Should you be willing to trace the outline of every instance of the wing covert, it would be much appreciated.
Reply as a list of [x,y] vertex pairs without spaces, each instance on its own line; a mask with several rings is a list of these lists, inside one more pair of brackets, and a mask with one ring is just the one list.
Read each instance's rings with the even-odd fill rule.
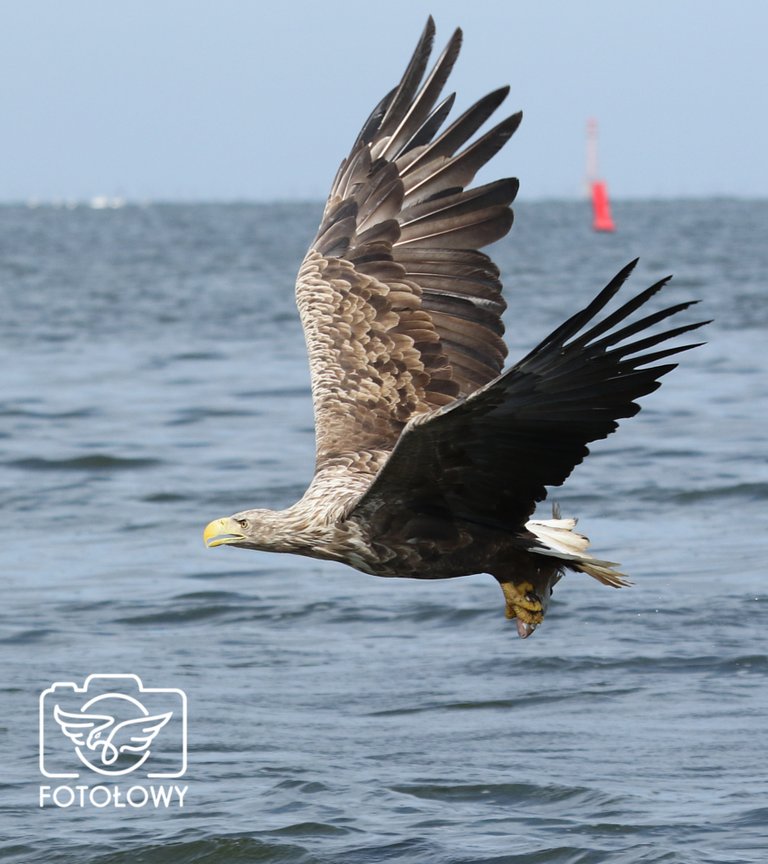
[[454,93],[438,102],[461,46],[461,30],[456,30],[430,72],[425,76],[435,32],[431,16],[400,82],[374,109],[337,173],[316,236],[299,271],[296,294],[309,354],[317,438],[317,471],[352,454],[368,454],[358,469],[372,476],[381,465],[411,418],[447,405],[481,387],[500,373],[506,356],[501,315],[505,308],[497,266],[478,249],[503,237],[512,225],[511,203],[517,192],[517,180],[504,179],[476,188],[467,188],[480,168],[504,145],[520,123],[520,114],[512,115],[472,142],[467,143],[507,96],[508,88],[500,88],[477,102],[441,132],[453,104]]

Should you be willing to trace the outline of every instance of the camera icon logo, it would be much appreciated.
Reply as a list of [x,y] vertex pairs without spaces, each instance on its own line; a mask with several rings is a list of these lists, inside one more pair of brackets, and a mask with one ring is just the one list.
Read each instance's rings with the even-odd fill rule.
[[40,770],[44,776],[52,778],[77,778],[83,768],[104,776],[117,777],[135,773],[151,778],[173,778],[183,776],[187,767],[187,701],[185,692],[176,688],[145,688],[139,676],[131,674],[95,674],[87,676],[81,688],[74,682],[56,682],[41,693],[39,702]]

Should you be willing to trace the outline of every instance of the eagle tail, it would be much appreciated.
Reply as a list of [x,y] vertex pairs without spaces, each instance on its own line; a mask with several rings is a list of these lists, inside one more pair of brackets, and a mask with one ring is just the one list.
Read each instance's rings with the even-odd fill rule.
[[595,558],[587,552],[589,545],[589,539],[574,530],[577,522],[576,518],[559,518],[559,513],[555,512],[556,518],[544,520],[529,520],[524,527],[537,539],[528,547],[531,552],[556,558],[563,562],[564,567],[586,573],[604,584],[614,587],[625,587],[631,584],[624,574],[615,569],[619,564]]

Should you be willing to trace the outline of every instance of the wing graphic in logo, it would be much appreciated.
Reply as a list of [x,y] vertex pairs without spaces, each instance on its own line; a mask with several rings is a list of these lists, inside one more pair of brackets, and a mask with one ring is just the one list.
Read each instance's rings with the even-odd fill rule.
[[64,734],[77,746],[91,750],[95,750],[97,746],[96,742],[103,732],[114,724],[115,719],[112,715],[93,713],[81,713],[65,712],[57,704],[53,711],[54,718],[60,726]]
[[129,753],[140,754],[146,751],[162,727],[173,717],[173,711],[160,714],[140,717],[123,721],[115,725],[104,744],[104,752],[101,759],[105,765],[111,765],[118,757],[119,753]]
[[[150,716],[140,716],[117,723],[111,714],[65,712],[56,704],[52,714],[66,736],[80,749],[92,751],[98,755],[102,768],[109,769],[116,763],[121,753],[141,754],[146,752],[162,727],[173,717],[173,711]],[[80,756],[87,765],[91,765],[88,759]]]

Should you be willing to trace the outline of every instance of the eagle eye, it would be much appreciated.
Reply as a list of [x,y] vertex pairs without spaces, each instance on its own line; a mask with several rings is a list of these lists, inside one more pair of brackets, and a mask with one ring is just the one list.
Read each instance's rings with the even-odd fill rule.
[[246,519],[239,519],[237,520],[236,520],[239,526],[244,530],[248,528],[248,523]]

